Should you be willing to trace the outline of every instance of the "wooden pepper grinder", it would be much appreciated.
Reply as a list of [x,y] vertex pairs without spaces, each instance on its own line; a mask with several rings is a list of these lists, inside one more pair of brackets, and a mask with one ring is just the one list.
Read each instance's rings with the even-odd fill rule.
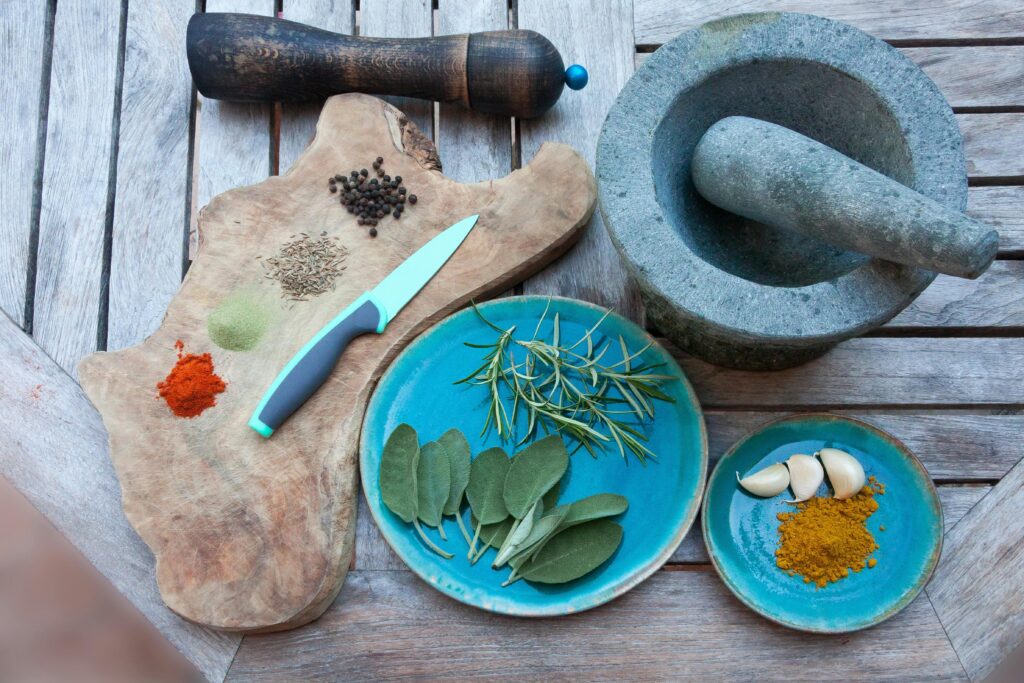
[[348,36],[281,19],[234,13],[193,14],[187,30],[187,55],[192,76],[200,93],[209,98],[242,101],[298,101],[323,99],[335,93],[352,92],[407,96],[463,105],[468,108],[501,115],[530,118],[543,114],[558,100],[565,85],[578,90],[585,86],[589,77],[582,66],[574,65],[565,70],[560,54],[548,38],[529,30],[497,31],[414,39],[369,38]]

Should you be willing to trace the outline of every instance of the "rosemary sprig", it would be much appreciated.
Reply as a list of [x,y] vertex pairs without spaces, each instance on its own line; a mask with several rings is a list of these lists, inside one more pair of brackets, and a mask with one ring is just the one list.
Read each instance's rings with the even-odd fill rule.
[[[606,445],[614,444],[625,460],[630,452],[642,463],[657,456],[646,446],[647,437],[638,426],[655,415],[651,399],[674,401],[659,387],[672,376],[653,373],[660,365],[634,365],[651,344],[631,353],[622,337],[617,338],[623,358],[615,363],[602,364],[602,360],[612,345],[607,339],[596,341],[597,330],[611,312],[606,313],[571,345],[562,344],[559,315],[554,314],[551,341],[540,339],[540,330],[550,308],[550,299],[529,341],[514,339],[515,326],[503,329],[489,321],[474,304],[474,310],[483,322],[499,334],[492,344],[464,343],[470,347],[486,350],[482,364],[468,376],[457,382],[487,387],[490,403],[483,429],[494,428],[502,440],[512,439],[519,416],[524,413],[526,421],[525,433],[516,446],[531,440],[539,429],[546,433],[552,429],[569,435],[593,456]],[[507,410],[501,397],[507,393],[512,396],[512,408]]]

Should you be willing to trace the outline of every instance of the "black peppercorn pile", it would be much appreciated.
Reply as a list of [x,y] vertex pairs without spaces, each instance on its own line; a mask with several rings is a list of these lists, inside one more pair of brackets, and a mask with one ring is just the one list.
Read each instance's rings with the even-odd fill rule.
[[371,238],[377,236],[377,224],[390,214],[396,220],[400,220],[407,203],[413,205],[417,203],[417,197],[413,194],[408,195],[401,176],[392,177],[386,174],[381,156],[372,163],[373,174],[377,177],[371,177],[368,169],[352,170],[348,176],[337,174],[327,180],[330,193],[340,193],[340,203],[345,206],[348,212],[357,216],[359,225],[368,225]]

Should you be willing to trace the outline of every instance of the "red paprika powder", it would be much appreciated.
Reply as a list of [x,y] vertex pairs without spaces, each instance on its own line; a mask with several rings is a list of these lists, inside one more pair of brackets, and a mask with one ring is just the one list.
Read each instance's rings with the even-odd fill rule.
[[184,345],[180,339],[175,342],[178,358],[177,363],[164,380],[156,385],[159,393],[176,416],[189,418],[194,417],[216,404],[215,395],[226,390],[226,383],[215,373],[211,355],[207,353],[201,354],[183,354]]

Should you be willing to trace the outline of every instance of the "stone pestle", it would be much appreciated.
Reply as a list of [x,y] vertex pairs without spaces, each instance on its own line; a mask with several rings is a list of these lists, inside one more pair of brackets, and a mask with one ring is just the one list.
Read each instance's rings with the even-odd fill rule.
[[734,115],[718,121],[706,131],[693,154],[691,176],[698,191],[709,203],[758,222],[798,232],[856,252],[959,277],[976,278],[990,266],[999,247],[997,230],[956,212],[820,143],[790,129],[761,120]]

